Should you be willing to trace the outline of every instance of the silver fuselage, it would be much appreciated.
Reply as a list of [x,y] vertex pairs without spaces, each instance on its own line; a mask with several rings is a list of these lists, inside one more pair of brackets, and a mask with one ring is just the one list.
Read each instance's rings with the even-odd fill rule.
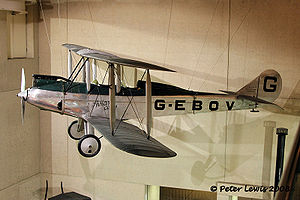
[[[33,87],[26,90],[18,95],[23,98],[29,103],[41,109],[65,114],[76,117],[83,118],[86,116],[96,116],[108,118],[109,116],[109,95],[96,95],[77,93],[65,93],[58,91],[50,91]],[[154,117],[159,116],[179,115],[193,113],[198,113],[214,111],[226,111],[248,109],[255,108],[255,103],[244,99],[237,99],[235,95],[197,95],[193,96],[189,95],[183,95],[179,96],[152,96],[152,109]],[[116,96],[116,119],[132,119],[139,118],[141,119],[145,117],[145,96]]]

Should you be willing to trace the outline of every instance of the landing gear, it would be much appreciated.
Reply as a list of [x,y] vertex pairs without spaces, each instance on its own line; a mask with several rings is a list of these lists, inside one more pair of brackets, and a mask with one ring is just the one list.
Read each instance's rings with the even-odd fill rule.
[[251,108],[253,109],[249,111],[252,112],[259,112],[259,110],[255,110],[255,108]]
[[75,140],[80,140],[84,135],[85,134],[84,129],[84,124],[82,120],[75,120],[77,121],[73,121],[70,125],[68,129],[68,133],[71,138]]
[[256,110],[258,105],[256,102],[254,109],[253,107],[251,111],[250,109],[250,112],[259,112],[259,110]]
[[100,139],[96,136],[95,136],[93,132],[89,131],[89,127],[87,125],[87,121],[86,123],[83,119],[79,118],[79,120],[76,120],[71,123],[68,129],[68,133],[71,138],[75,140],[79,140],[78,145],[78,150],[81,155],[85,157],[92,157],[96,156],[99,152],[101,148],[101,144]]
[[94,135],[84,135],[80,140],[78,144],[78,150],[81,155],[85,157],[92,157],[96,156],[99,152],[101,148],[101,143],[99,138]]

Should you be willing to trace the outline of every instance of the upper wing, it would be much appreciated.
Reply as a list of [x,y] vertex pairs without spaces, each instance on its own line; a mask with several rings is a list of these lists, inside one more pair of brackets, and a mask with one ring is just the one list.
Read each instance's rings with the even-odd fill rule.
[[175,72],[176,71],[167,68],[141,61],[130,59],[124,57],[120,57],[116,55],[106,52],[98,50],[88,48],[83,46],[72,44],[63,44],[63,46],[74,52],[79,55],[85,57],[99,60],[116,64],[124,65],[126,66],[140,68],[156,70],[167,71]]
[[105,118],[93,117],[89,117],[85,119],[95,128],[113,145],[117,148],[126,152],[137,155],[141,156],[150,157],[164,158],[173,157],[177,155],[176,153],[153,138],[151,137],[147,140],[147,135],[144,131],[133,125],[126,122],[117,120],[116,123],[117,129],[113,136],[111,132],[109,120]]

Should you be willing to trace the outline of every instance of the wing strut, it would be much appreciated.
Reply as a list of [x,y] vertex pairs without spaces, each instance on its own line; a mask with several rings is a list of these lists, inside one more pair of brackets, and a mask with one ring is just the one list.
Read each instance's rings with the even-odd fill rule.
[[91,85],[90,76],[90,64],[89,60],[88,60],[85,65],[85,70],[86,74],[84,75],[86,75],[85,79],[86,85],[87,93],[89,93]]
[[117,65],[116,70],[117,78],[116,91],[117,95],[121,90],[121,67],[118,63]]
[[151,89],[152,91],[151,84],[151,79],[149,69],[147,69],[146,72],[146,117],[147,129],[148,139],[150,139],[151,130],[152,126],[152,94]]
[[137,87],[137,68],[134,68],[134,77],[133,84],[134,82],[134,87]]
[[116,118],[115,109],[115,81],[114,68],[114,64],[110,63],[109,64],[109,83],[110,87],[109,91],[110,107],[109,105],[110,113],[109,111],[110,122],[110,126],[112,135],[114,135],[115,125]]
[[92,81],[98,80],[97,79],[97,68],[96,61],[97,60],[93,59],[92,64],[92,71],[93,77]]
[[[82,72],[82,81],[85,82],[86,82],[86,67],[87,66],[83,67]],[[88,62],[88,61],[89,60],[85,61]],[[85,64],[86,64],[86,63],[85,62]]]
[[69,78],[72,72],[72,57],[71,50],[68,50],[68,76]]

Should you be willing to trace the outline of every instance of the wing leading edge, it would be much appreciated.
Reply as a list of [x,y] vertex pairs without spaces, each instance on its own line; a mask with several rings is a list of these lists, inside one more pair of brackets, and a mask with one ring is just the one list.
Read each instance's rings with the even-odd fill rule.
[[175,71],[158,65],[152,64],[145,62],[118,56],[107,52],[88,48],[83,46],[72,44],[63,44],[63,46],[74,52],[79,55],[85,57],[103,61],[106,62],[123,65],[131,67],[132,67],[155,70],[166,71],[175,72]]
[[133,125],[122,121],[116,120],[116,125],[118,127],[113,136],[111,133],[110,125],[109,123],[109,119],[96,117],[88,117],[86,120],[95,128],[113,145],[117,148],[126,152],[129,153],[140,156],[149,157],[164,158],[173,157],[177,155],[176,153],[153,138],[147,139],[147,135],[144,131]]

